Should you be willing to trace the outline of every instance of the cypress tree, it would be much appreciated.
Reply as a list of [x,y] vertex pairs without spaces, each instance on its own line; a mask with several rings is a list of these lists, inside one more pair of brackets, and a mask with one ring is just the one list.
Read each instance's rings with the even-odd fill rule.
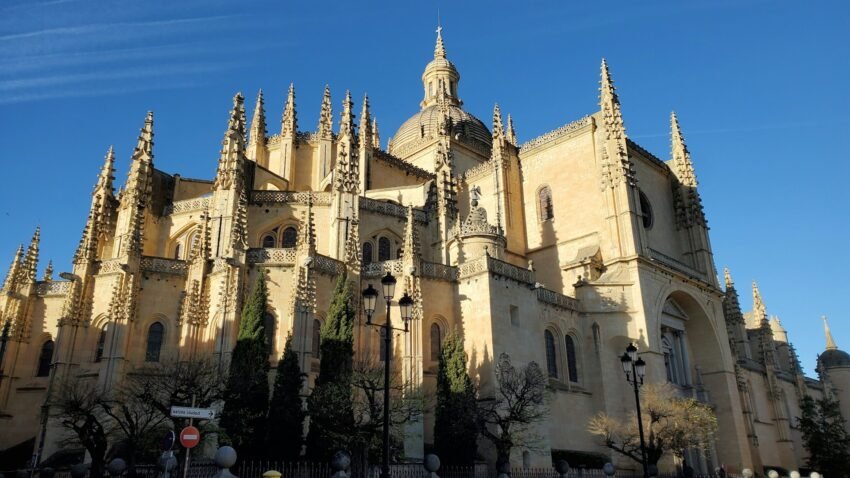
[[231,443],[243,456],[260,456],[264,450],[265,426],[269,396],[268,371],[269,373],[268,350],[265,337],[264,316],[267,306],[267,292],[265,271],[260,270],[254,290],[243,306],[236,345],[232,353],[227,384],[224,395],[225,403],[219,425],[224,428]]
[[304,440],[303,435],[303,428],[306,415],[300,394],[302,386],[302,376],[297,355],[292,347],[292,336],[288,335],[286,342],[284,352],[278,363],[272,397],[269,408],[268,423],[268,450],[267,457],[275,459],[280,459],[286,461],[295,461],[299,459]]
[[350,442],[354,426],[351,383],[353,351],[353,326],[355,318],[351,286],[345,275],[340,275],[336,284],[326,320],[320,332],[321,343],[320,347],[321,353],[320,370],[315,386],[308,400],[308,409],[310,420],[307,442],[307,453],[311,460],[327,462],[337,450],[349,450]]
[[843,478],[850,476],[850,437],[845,428],[845,422],[840,412],[838,402],[828,397],[816,400],[809,396],[804,396],[801,402],[801,416],[798,420],[798,425],[801,432],[804,446],[809,453],[808,464],[811,469],[816,470],[829,477]]
[[449,465],[474,465],[477,448],[476,442],[477,436],[476,416],[477,410],[475,389],[467,370],[467,361],[462,338],[454,333],[449,333],[444,341],[439,358],[437,381],[434,439],[435,451],[442,463]]

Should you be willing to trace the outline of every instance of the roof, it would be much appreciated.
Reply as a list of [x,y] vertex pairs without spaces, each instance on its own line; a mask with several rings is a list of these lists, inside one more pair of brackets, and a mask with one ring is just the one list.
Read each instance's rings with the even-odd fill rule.
[[838,349],[828,349],[818,356],[818,361],[820,365],[826,368],[850,366],[850,354]]
[[[405,152],[405,146],[418,142],[424,138],[437,138],[439,130],[439,105],[432,105],[422,109],[402,124],[392,138],[392,154],[399,152]],[[479,143],[489,149],[492,145],[492,137],[490,132],[483,122],[458,106],[448,105],[448,110],[452,123],[451,136],[468,142]]]

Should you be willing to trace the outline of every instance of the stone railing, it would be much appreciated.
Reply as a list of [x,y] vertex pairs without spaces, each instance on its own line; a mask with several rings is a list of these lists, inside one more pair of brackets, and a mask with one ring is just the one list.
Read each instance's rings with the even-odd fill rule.
[[[380,214],[392,216],[406,220],[407,212],[407,207],[398,204],[377,200],[360,196],[359,201],[360,209]],[[414,208],[414,220],[423,224],[428,222],[427,213],[423,210]]]
[[312,268],[318,272],[334,276],[341,274],[345,272],[345,266],[343,262],[337,260],[327,256],[318,254],[314,256]]
[[533,272],[528,269],[520,267],[514,265],[494,258],[490,256],[487,256],[487,269],[493,274],[499,275],[516,281],[528,284],[534,284]]
[[210,201],[210,197],[200,197],[173,202],[172,204],[166,206],[162,215],[169,215],[183,213],[206,210],[208,209]]
[[462,175],[464,180],[469,181],[488,174],[493,173],[494,169],[494,163],[491,161],[486,161],[465,171]]
[[705,276],[705,274],[695,269],[681,261],[654,249],[650,249],[650,255],[651,259],[678,271],[696,278],[701,278]]
[[481,257],[465,262],[457,267],[458,271],[458,278],[465,278],[483,272],[487,270],[486,264],[488,259],[485,255]]
[[39,281],[36,286],[36,292],[38,296],[59,295],[66,295],[71,289],[71,281]]
[[562,308],[575,311],[578,310],[578,301],[574,298],[562,294],[539,286],[536,290],[537,292],[537,299],[542,302]]
[[521,154],[523,153],[550,142],[590,125],[592,123],[590,116],[586,116],[580,119],[563,126],[530,140],[522,145],[519,149]]
[[456,281],[458,278],[458,269],[457,267],[436,263],[421,261],[421,276],[438,280],[451,281]]
[[123,270],[123,265],[120,259],[116,258],[102,261],[99,264],[97,272],[99,274],[111,274],[119,272]]
[[313,205],[330,206],[332,201],[332,193],[320,192],[306,192],[284,191],[262,190],[254,190],[251,194],[251,204],[293,204],[306,205],[310,199]]
[[267,264],[290,265],[294,265],[296,260],[296,248],[252,248],[247,251],[246,257],[246,261],[251,264]]
[[178,275],[186,275],[188,271],[188,263],[182,260],[170,259],[158,257],[145,256],[141,258],[140,269],[146,272],[154,272]]
[[374,262],[367,264],[362,267],[361,274],[364,277],[379,277],[383,276],[388,272],[399,277],[403,272],[403,267],[402,260],[398,259],[399,260],[391,260],[379,262]]

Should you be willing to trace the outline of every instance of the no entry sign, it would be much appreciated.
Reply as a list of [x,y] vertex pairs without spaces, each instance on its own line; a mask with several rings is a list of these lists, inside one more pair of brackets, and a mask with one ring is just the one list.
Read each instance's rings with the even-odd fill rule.
[[180,441],[181,445],[185,448],[190,449],[198,445],[200,438],[200,432],[196,427],[192,426],[188,426],[181,430],[180,435]]

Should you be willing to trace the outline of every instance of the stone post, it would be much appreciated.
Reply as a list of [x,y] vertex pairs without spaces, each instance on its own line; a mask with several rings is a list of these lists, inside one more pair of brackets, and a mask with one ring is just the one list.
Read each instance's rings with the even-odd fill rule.
[[351,460],[350,456],[345,451],[337,451],[334,455],[331,462],[331,467],[334,473],[333,472],[332,478],[350,478],[350,474],[347,472],[350,468]]
[[235,464],[237,459],[237,453],[231,446],[223,446],[218,449],[214,457],[215,464],[219,467],[219,471],[215,474],[213,478],[238,478],[230,472],[229,468]]
[[276,470],[269,470],[265,472],[262,475],[263,478],[281,478],[282,474],[282,473]]
[[[115,478],[123,474],[127,467],[126,463],[123,459],[119,458],[114,458],[107,466],[107,471],[111,477]],[[96,476],[91,478],[97,478]]]
[[613,477],[615,474],[616,470],[613,464],[609,462],[605,463],[603,467],[603,471],[607,477]]
[[439,457],[435,454],[427,454],[424,458],[424,467],[429,474],[431,478],[440,478],[437,474],[441,464]]
[[556,470],[559,475],[559,478],[567,478],[567,474],[568,474],[570,470],[570,466],[566,460],[559,460],[555,465]]

